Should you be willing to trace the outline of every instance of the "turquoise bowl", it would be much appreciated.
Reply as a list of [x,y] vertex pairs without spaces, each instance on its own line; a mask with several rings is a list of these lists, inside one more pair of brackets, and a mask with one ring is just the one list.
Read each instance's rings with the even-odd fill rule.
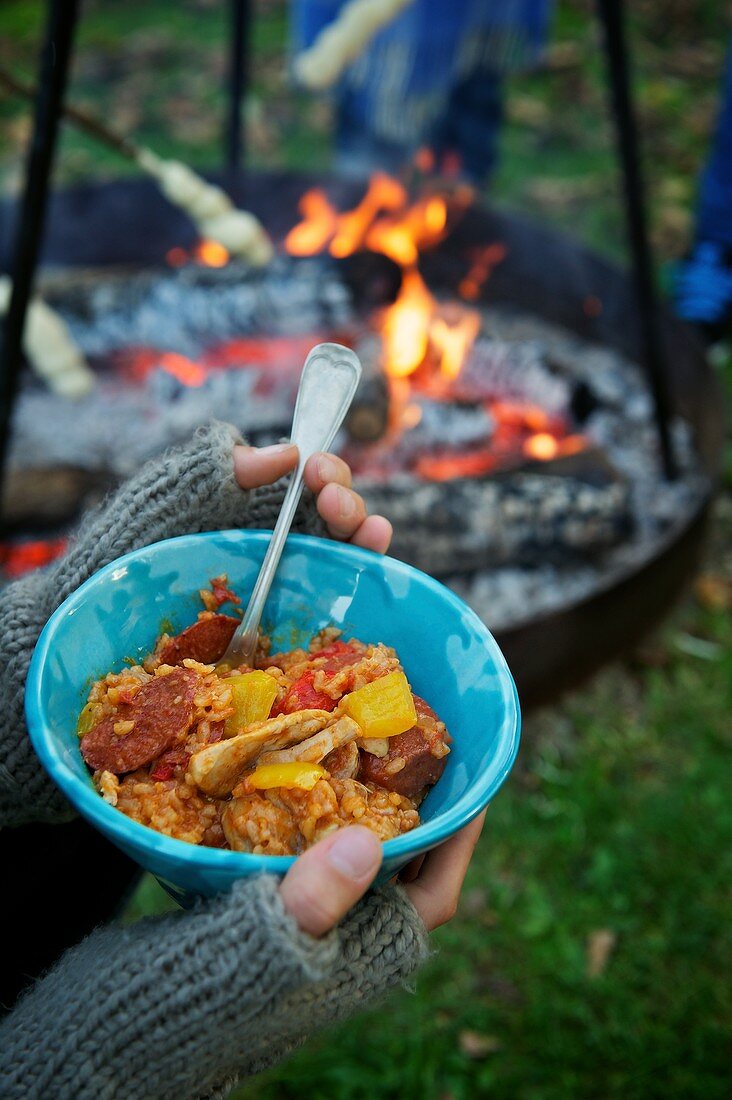
[[[515,684],[495,639],[471,609],[440,583],[402,562],[344,544],[303,536],[290,536],[267,605],[264,624],[276,650],[293,648],[329,624],[367,642],[381,641],[397,649],[413,689],[435,708],[454,738],[444,774],[420,807],[421,826],[384,844],[383,880],[458,831],[485,808],[509,773],[519,748],[520,714]],[[230,887],[235,880],[265,871],[282,875],[293,857],[260,856],[196,846],[164,836],[127,818],[97,795],[81,756],[75,726],[92,681],[110,670],[119,671],[128,657],[138,660],[151,651],[161,630],[178,631],[193,621],[201,607],[198,591],[214,576],[227,572],[231,586],[244,598],[251,589],[269,540],[269,531],[230,531],[189,535],[153,544],[112,562],[80,586],[51,616],[37,643],[27,679],[26,712],[31,740],[44,766],[81,815],[154,876],[183,904],[194,895],[212,895]]]

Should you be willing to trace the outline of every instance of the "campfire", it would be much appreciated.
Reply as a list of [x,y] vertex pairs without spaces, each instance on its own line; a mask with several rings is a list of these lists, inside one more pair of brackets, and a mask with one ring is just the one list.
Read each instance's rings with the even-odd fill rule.
[[[458,286],[459,296],[440,300],[429,290],[420,271],[420,257],[443,241],[473,198],[467,187],[442,195],[430,189],[412,201],[403,183],[383,173],[374,174],[361,201],[353,209],[338,211],[321,188],[307,190],[298,206],[303,219],[285,236],[284,247],[291,256],[302,257],[326,253],[338,260],[365,251],[386,257],[398,266],[401,281],[394,301],[373,312],[367,323],[379,339],[378,360],[371,368],[383,372],[388,383],[382,397],[388,406],[382,418],[359,416],[366,429],[357,434],[374,435],[372,424],[383,424],[379,444],[368,448],[349,447],[348,456],[356,472],[385,479],[403,468],[428,481],[481,475],[522,464],[526,460],[547,461],[581,451],[587,444],[566,415],[549,413],[540,406],[508,395],[490,372],[463,370],[473,354],[477,363],[488,349],[478,344],[483,326],[481,312],[465,302],[475,301],[494,267],[505,259],[506,249],[500,241],[473,249],[469,266]],[[400,446],[400,439],[424,422],[426,409],[439,421],[440,406],[451,405],[470,408],[469,420],[478,407],[485,412],[485,433],[462,446],[443,447],[443,440],[428,440],[427,447]]]
[[27,372],[17,401],[5,513],[15,541],[5,543],[0,566],[9,577],[53,557],[79,511],[144,462],[212,418],[233,420],[254,444],[272,443],[287,434],[301,364],[313,343],[331,339],[354,346],[364,365],[364,381],[336,446],[354,467],[356,484],[371,509],[387,513],[396,527],[393,552],[453,586],[504,639],[509,630],[522,637],[546,616],[586,601],[649,561],[706,498],[710,485],[688,421],[677,416],[670,425],[681,476],[673,483],[662,478],[657,431],[647,383],[634,358],[623,283],[527,224],[486,210],[465,187],[432,184],[416,169],[407,183],[378,173],[360,190],[328,181],[320,187],[291,176],[262,181],[246,201],[267,226],[277,251],[271,263],[255,269],[211,239],[196,240],[160,199],[129,184],[110,184],[112,210],[126,203],[139,221],[132,240],[141,260],[130,266],[130,236],[110,216],[103,187],[84,209],[84,228],[67,217],[63,247],[72,239],[81,248],[76,268],[66,266],[43,280],[44,299],[57,311],[93,373],[94,386],[75,400],[53,392]]

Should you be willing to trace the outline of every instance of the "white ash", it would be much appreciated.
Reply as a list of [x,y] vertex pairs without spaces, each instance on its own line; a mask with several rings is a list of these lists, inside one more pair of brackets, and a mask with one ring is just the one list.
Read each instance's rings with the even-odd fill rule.
[[[62,409],[56,396],[38,387],[24,389],[19,398],[15,420],[11,462],[13,466],[28,466],[27,456],[35,456],[34,465],[69,465],[90,470],[104,469],[121,478],[130,474],[146,459],[189,438],[200,424],[216,419],[234,422],[253,442],[268,443],[287,433],[294,398],[295,375],[289,400],[284,401],[281,393],[270,398],[252,393],[259,374],[251,370],[212,371],[200,387],[186,386],[162,369],[153,369],[140,387],[123,386],[118,380],[100,380],[93,391]],[[59,430],[48,432],[48,424],[55,424]]]
[[118,349],[137,347],[164,349],[196,358],[207,345],[236,336],[288,335],[335,330],[351,322],[352,313],[347,289],[331,269],[316,260],[295,263],[287,257],[280,257],[264,270],[253,270],[238,262],[223,268],[203,268],[191,265],[97,282],[78,296],[62,293],[48,296],[65,319],[77,343],[88,356],[102,356]]
[[509,342],[504,338],[484,337],[476,339],[469,357],[455,384],[455,392],[461,399],[478,401],[501,395],[503,399],[527,402],[539,406],[548,414],[563,415],[569,411],[572,388],[568,379],[558,376],[548,369],[545,350],[540,341],[533,339],[516,340]]
[[489,442],[496,424],[490,414],[482,405],[439,402],[420,396],[415,398],[414,404],[420,408],[421,414],[419,421],[414,428],[403,433],[391,449],[393,464],[407,463],[416,455],[433,451],[437,447],[448,450],[461,450],[469,447],[484,446]]
[[680,476],[673,482],[664,481],[651,399],[640,367],[611,349],[591,344],[570,333],[535,316],[491,309],[489,325],[493,335],[503,340],[525,340],[530,333],[561,378],[584,382],[600,406],[582,426],[582,432],[601,449],[630,487],[635,534],[590,564],[545,565],[529,568],[502,567],[442,579],[475,609],[492,630],[505,629],[577,603],[643,565],[669,543],[710,492],[710,484],[698,458],[689,424],[677,417],[671,426],[671,437]]

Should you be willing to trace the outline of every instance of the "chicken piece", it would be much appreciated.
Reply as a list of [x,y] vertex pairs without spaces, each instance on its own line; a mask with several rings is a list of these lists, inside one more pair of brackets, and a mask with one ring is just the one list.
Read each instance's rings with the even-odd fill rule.
[[351,741],[333,750],[323,759],[322,763],[333,779],[355,779],[360,765],[360,755],[355,741]]
[[231,792],[244,768],[264,750],[279,749],[299,742],[322,730],[332,718],[330,712],[317,710],[306,710],[290,715],[281,715],[263,722],[254,724],[242,733],[230,738],[205,747],[191,757],[188,767],[188,773],[200,789],[212,797],[223,797]]
[[338,800],[333,787],[327,779],[322,779],[309,791],[281,788],[278,793],[280,802],[288,809],[307,846],[315,843],[342,825],[339,814]]
[[258,762],[262,766],[297,761],[317,764],[333,751],[361,736],[361,729],[355,721],[348,717],[342,717],[321,731],[292,747],[263,753]]
[[289,810],[281,804],[276,803],[262,794],[255,792],[231,800],[225,807],[221,816],[221,822],[225,836],[232,850],[251,853],[271,855],[290,855],[298,851],[299,834]]

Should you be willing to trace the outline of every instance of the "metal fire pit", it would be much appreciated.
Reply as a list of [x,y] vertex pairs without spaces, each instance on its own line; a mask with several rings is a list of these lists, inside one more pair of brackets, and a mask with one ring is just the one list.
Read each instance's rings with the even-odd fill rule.
[[[469,248],[499,240],[505,243],[507,255],[482,290],[484,300],[538,314],[588,340],[609,346],[634,360],[639,357],[639,331],[634,319],[634,298],[625,274],[560,234],[478,204],[469,210],[442,246],[423,256],[421,267],[426,281],[434,291],[453,292],[465,270],[465,255]],[[630,648],[662,618],[694,570],[702,547],[710,500],[706,499],[649,562],[610,581],[588,598],[499,632],[499,641],[512,668],[525,706],[547,701]],[[43,259],[47,267],[103,268],[159,266],[169,248],[195,244],[193,227],[147,181],[129,180],[59,192],[52,198]],[[719,388],[697,339],[668,314],[660,321],[666,346],[672,409],[692,425],[704,469],[713,484],[719,470],[724,425]],[[239,204],[254,211],[278,241],[296,221],[297,200],[315,181],[325,187],[341,209],[359,200],[361,188],[352,183],[313,180],[302,175],[275,173],[221,180]],[[371,300],[394,289],[388,264],[361,257],[345,271],[357,299]],[[11,234],[7,216],[0,225],[0,257],[7,262]]]

